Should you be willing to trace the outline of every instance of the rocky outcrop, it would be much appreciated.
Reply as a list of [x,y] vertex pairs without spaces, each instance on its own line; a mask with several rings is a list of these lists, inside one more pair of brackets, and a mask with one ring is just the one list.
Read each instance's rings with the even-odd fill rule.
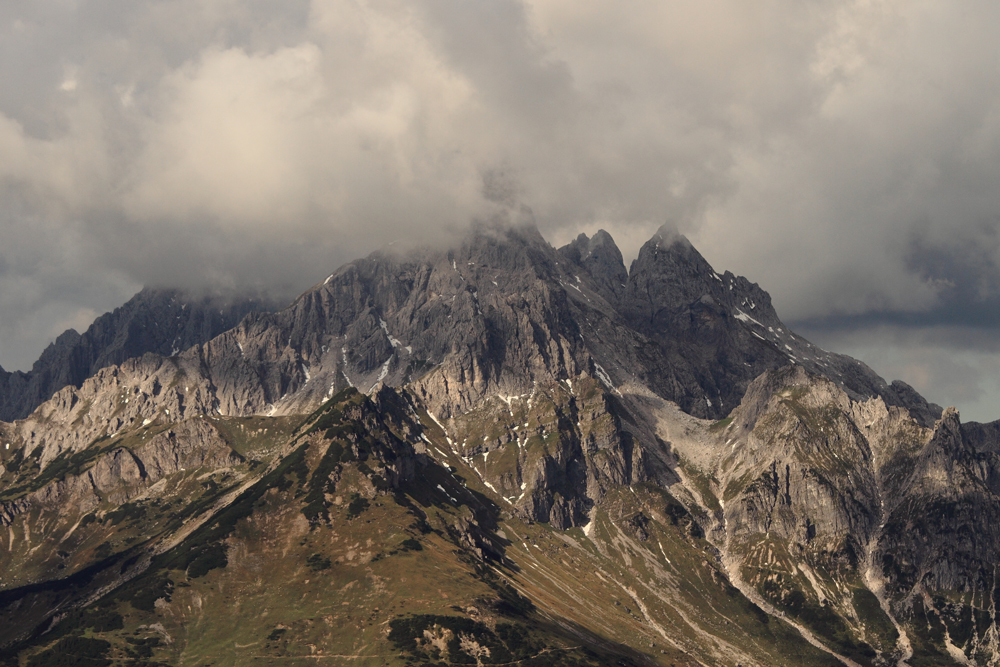
[[818,539],[825,549],[850,542],[855,552],[879,539],[882,524],[896,515],[912,515],[914,498],[932,496],[939,502],[961,487],[982,486],[986,473],[972,447],[962,439],[956,411],[946,409],[933,430],[924,428],[907,410],[887,405],[880,397],[856,402],[836,383],[797,366],[766,373],[753,382],[722,433],[730,447],[718,450],[719,488],[725,503],[725,516],[730,536],[770,534],[806,549]]
[[68,452],[79,452],[101,438],[112,438],[121,431],[156,423],[170,423],[190,417],[218,413],[216,393],[211,381],[202,374],[196,359],[186,356],[165,358],[150,354],[99,371],[79,388],[65,387],[44,404],[29,418],[7,426],[6,431],[12,447],[36,457],[43,469],[58,457]]
[[[825,637],[832,647],[861,664],[890,664],[916,651],[924,656],[964,655],[973,664],[992,664],[999,657],[993,641],[998,625],[989,599],[995,589],[995,562],[1000,550],[1000,499],[995,486],[995,452],[991,451],[988,427],[963,428],[954,408],[945,409],[932,428],[925,428],[913,414],[878,397],[857,401],[838,383],[797,366],[767,372],[750,384],[739,407],[725,420],[700,427],[688,423],[684,428],[698,435],[671,442],[687,465],[685,478],[694,499],[702,498],[703,525],[720,550],[732,576],[756,596]],[[697,477],[708,482],[699,488]]]
[[[177,424],[153,436],[145,443],[133,449],[119,446],[114,442],[108,445],[94,444],[103,451],[86,471],[79,474],[66,473],[23,496],[0,505],[0,522],[7,526],[17,516],[39,506],[58,512],[65,508],[86,513],[107,500],[117,504],[125,502],[149,486],[171,474],[189,468],[207,467],[217,469],[240,464],[243,459],[226,442],[206,418],[195,418]],[[53,461],[53,467],[58,470],[61,462],[69,460],[68,451],[61,460]]]
[[628,276],[621,253],[610,235],[605,230],[599,230],[591,239],[581,233],[573,242],[559,249],[560,253],[570,262],[585,269],[592,279],[596,291],[610,304],[617,307],[626,287]]
[[70,328],[45,349],[30,371],[9,373],[0,369],[0,420],[11,421],[24,418],[61,388],[68,386],[78,387],[101,368],[121,364],[128,359],[151,353],[170,357],[196,344],[203,343],[232,328],[248,313],[273,311],[277,305],[266,299],[190,295],[178,290],[145,288],[122,306],[97,318],[83,335]]
[[[215,469],[236,465],[242,462],[243,458],[233,450],[206,418],[196,418],[179,423],[155,436],[148,443],[135,450],[136,458],[141,465],[143,480],[153,483],[177,471],[205,467]],[[113,476],[109,482],[113,483]]]
[[492,400],[472,411],[447,422],[461,456],[516,514],[528,521],[546,522],[562,529],[588,524],[590,510],[613,488],[649,480],[648,454],[640,441],[623,420],[624,407],[603,389],[599,381],[581,375],[574,380],[536,387],[529,394]]
[[854,548],[868,543],[879,524],[880,488],[870,442],[851,417],[849,397],[831,381],[812,376],[799,366],[787,370],[768,373],[758,379],[732,417],[737,428],[730,432],[737,440],[720,464],[727,469],[722,481],[729,537],[740,540],[752,535],[769,535],[804,547],[816,542],[833,551],[847,544]]
[[911,473],[902,488],[904,494],[888,516],[880,549],[886,564],[886,575],[899,593],[929,590],[983,591],[993,586],[993,565],[1000,550],[1000,498],[994,485],[996,477],[994,456],[991,452],[980,453],[964,438],[957,411],[949,407],[937,423],[929,441],[911,460]]
[[460,437],[477,444],[463,446],[463,455],[475,464],[483,479],[499,492],[517,514],[526,520],[545,522],[562,529],[588,524],[591,509],[613,488],[649,480],[648,454],[622,421],[623,407],[604,391],[597,380],[581,377],[575,381],[539,387],[527,397],[513,398],[509,404],[486,409],[492,434],[479,445],[477,426],[486,415],[478,410],[455,421]]

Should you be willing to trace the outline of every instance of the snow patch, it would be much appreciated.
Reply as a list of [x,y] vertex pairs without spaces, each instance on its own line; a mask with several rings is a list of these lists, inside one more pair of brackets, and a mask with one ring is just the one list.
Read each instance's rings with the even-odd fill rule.
[[439,484],[438,483],[437,488],[443,493],[447,496],[452,503],[457,505],[457,500],[450,496],[446,490]]
[[390,357],[383,365],[377,378],[369,391],[373,390],[387,375],[388,371],[392,358]]
[[341,350],[343,363],[342,374],[345,379],[350,387],[354,387],[355,386],[351,380],[348,376],[346,372],[347,364],[348,366],[346,347],[342,347]]
[[736,309],[736,313],[734,317],[739,320],[748,323],[752,323],[763,328],[765,326],[755,319],[751,317],[739,309]]
[[621,395],[615,386],[611,382],[610,378],[601,365],[595,362],[595,373],[600,381],[605,384],[608,388],[612,390],[619,395]]
[[[380,326],[386,335],[390,343],[393,348],[397,348],[402,346],[402,343],[397,339],[392,336],[388,331],[386,322],[383,319],[379,318]],[[409,351],[410,348],[405,348]]]

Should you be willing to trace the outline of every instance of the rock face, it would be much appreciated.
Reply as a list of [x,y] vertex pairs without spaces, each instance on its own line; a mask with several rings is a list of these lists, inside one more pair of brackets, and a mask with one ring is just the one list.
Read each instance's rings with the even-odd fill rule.
[[78,387],[99,369],[119,364],[148,352],[168,357],[199,343],[203,343],[232,328],[248,313],[274,310],[277,305],[263,299],[253,298],[193,297],[177,290],[145,288],[121,307],[101,316],[81,335],[70,328],[45,349],[31,371],[7,373],[0,368],[0,420],[11,421],[24,418],[61,388],[69,385]]
[[[737,441],[722,463],[728,479],[736,482],[725,485],[726,519],[738,532],[771,534],[779,538],[804,545],[817,540],[827,541],[823,548],[834,550],[841,548],[855,549],[870,540],[879,522],[880,488],[870,439],[858,428],[848,395],[831,381],[812,377],[800,366],[791,371],[769,372],[755,382],[727,430]],[[758,413],[755,420],[740,417],[747,413]],[[741,490],[741,479],[750,480]],[[767,401],[758,408],[753,402]],[[745,442],[739,437],[748,430]]]
[[687,479],[698,473],[711,481],[693,489],[706,516],[704,526],[721,551],[733,580],[749,593],[830,640],[835,651],[860,664],[883,664],[916,656],[949,664],[960,653],[973,664],[994,664],[1000,657],[996,647],[997,615],[974,600],[992,597],[995,587],[995,563],[1000,551],[1000,497],[991,426],[962,427],[955,409],[947,409],[930,429],[905,410],[888,404],[880,397],[856,401],[838,383],[795,366],[764,373],[750,385],[742,401],[727,419],[702,432],[699,438],[670,442],[688,464]]
[[621,253],[610,235],[605,230],[600,230],[590,239],[584,233],[571,243],[559,249],[560,254],[573,264],[583,267],[592,278],[597,292],[610,304],[617,304],[627,287],[628,277]]
[[120,504],[139,494],[148,486],[178,471],[206,467],[217,469],[240,464],[243,458],[232,450],[216,429],[205,419],[191,419],[158,433],[142,444],[131,449],[112,442],[93,451],[93,465],[83,473],[73,474],[86,460],[71,464],[71,456],[66,455],[52,463],[54,467],[65,466],[64,476],[53,475],[53,480],[9,503],[0,503],[0,524],[9,525],[19,515],[40,507],[56,511],[65,507],[75,507],[85,514],[108,500]]
[[[528,521],[543,522],[562,529],[589,524],[591,511],[613,488],[647,481],[653,476],[655,463],[641,443],[641,435],[626,420],[632,416],[622,403],[604,390],[598,380],[581,378],[574,381],[535,386],[531,393],[485,401],[475,409],[444,422],[457,451],[484,482],[520,517]],[[645,444],[656,444],[654,438]]]
[[626,324],[655,342],[662,357],[648,367],[645,382],[661,396],[677,403],[686,411],[700,417],[723,418],[740,401],[750,382],[766,370],[793,363],[835,381],[854,397],[881,396],[888,404],[906,407],[925,423],[932,423],[940,412],[903,383],[889,385],[864,364],[853,359],[821,350],[788,329],[774,312],[769,295],[756,284],[727,272],[719,275],[686,239],[668,228],[663,228],[642,247],[628,274],[627,283],[616,306]]
[[910,458],[911,471],[902,486],[906,493],[888,514],[882,548],[885,568],[894,589],[904,594],[924,589],[934,590],[985,591],[994,587],[994,566],[1000,546],[1000,495],[996,453],[989,451],[980,451],[963,437],[958,414],[953,408],[945,411],[925,446]]

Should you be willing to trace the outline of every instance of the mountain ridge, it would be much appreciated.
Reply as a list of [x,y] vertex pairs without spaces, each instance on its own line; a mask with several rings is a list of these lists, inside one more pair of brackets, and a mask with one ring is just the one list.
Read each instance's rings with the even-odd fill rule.
[[[716,273],[687,240],[664,227],[644,246],[628,272],[610,235],[601,232],[553,249],[534,228],[484,225],[453,248],[377,253],[343,266],[279,312],[250,314],[228,331],[170,357],[147,354],[98,371],[78,387],[66,386],[26,419],[0,425],[0,562],[4,565],[1,644],[12,659],[43,663],[67,641],[81,641],[109,662],[139,655],[135,638],[157,661],[310,661],[309,655],[344,656],[370,664],[574,664],[867,665],[993,664],[1000,660],[993,567],[1000,550],[1000,452],[996,423],[962,425],[955,410],[938,411],[903,383],[888,384],[860,362],[816,348],[784,327],[762,289],[742,277]],[[243,610],[241,630],[222,618],[230,600]],[[293,610],[279,588],[304,601]]]
[[28,372],[7,372],[0,368],[0,420],[11,421],[24,418],[61,388],[68,385],[79,386],[99,369],[115,365],[150,352],[168,356],[210,339],[233,327],[249,312],[276,309],[270,300],[257,297],[236,298],[219,296],[197,296],[173,289],[144,288],[119,308],[98,317],[82,335],[70,328],[48,345]]

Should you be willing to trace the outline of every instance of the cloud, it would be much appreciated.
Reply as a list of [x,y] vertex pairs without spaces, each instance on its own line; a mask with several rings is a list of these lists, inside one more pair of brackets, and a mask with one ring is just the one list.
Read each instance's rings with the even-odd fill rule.
[[557,243],[604,226],[618,239],[627,258],[665,221],[674,222],[717,267],[743,273],[772,293],[780,314],[824,336],[953,325],[921,350],[962,350],[964,329],[996,330],[1000,156],[1000,89],[993,34],[1000,8],[982,0],[953,5],[917,0],[856,0],[843,3],[701,0],[578,3],[567,0],[289,0],[170,0],[154,3],[41,1],[0,6],[0,232],[0,364],[27,367],[60,323],[76,322],[123,301],[142,284],[257,290],[294,295],[342,263],[395,239],[440,240],[498,206],[530,207],[543,232]]
[[732,172],[739,189],[708,211],[698,238],[726,237],[714,250],[723,261],[743,267],[773,291],[778,306],[793,318],[882,311],[921,312],[941,306],[944,286],[914,263],[914,247],[970,247],[982,227],[995,229],[999,198],[993,184],[998,176],[997,115],[1000,99],[996,86],[998,70],[990,64],[987,23],[998,18],[996,8],[982,2],[960,10],[931,3],[849,3],[837,11],[807,66],[820,93],[814,107],[769,134],[755,150],[738,149]]

